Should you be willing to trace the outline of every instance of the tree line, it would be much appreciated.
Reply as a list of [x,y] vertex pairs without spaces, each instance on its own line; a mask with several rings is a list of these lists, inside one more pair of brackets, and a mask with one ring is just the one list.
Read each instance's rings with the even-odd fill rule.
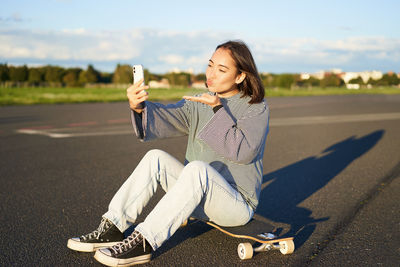
[[[260,74],[261,78],[266,89],[267,88],[285,88],[289,89],[298,88],[305,88],[320,87],[324,88],[329,87],[341,87],[345,86],[345,82],[339,75],[332,73],[326,73],[322,79],[318,79],[312,76],[308,79],[302,79],[300,74],[285,73],[283,74]],[[366,82],[360,77],[352,79],[347,83],[354,84],[358,84],[362,87],[373,86],[373,87],[386,86],[397,86],[400,84],[400,80],[396,74],[391,72],[383,74],[382,78],[375,80],[371,78]]]
[[[127,84],[132,83],[133,78],[132,67],[129,65],[118,64],[113,73],[105,72],[101,72],[97,70],[90,63],[86,69],[78,68],[66,68],[50,65],[38,67],[29,67],[25,65],[21,66],[13,66],[5,64],[0,64],[0,83],[9,86],[23,86],[27,85],[31,86],[74,87],[81,87],[90,84]],[[150,73],[148,69],[144,69],[144,76],[146,81],[154,80],[159,81],[166,78],[171,86],[178,86],[187,87],[196,81],[205,81],[205,74],[199,74],[196,75],[184,72],[179,73],[171,72],[164,74],[160,74]]]
[[[97,71],[90,63],[86,69],[78,68],[66,68],[50,65],[38,67],[18,66],[13,66],[5,64],[0,64],[0,84],[11,87],[16,86],[25,86],[80,87],[90,84],[128,84],[132,82],[132,69],[130,65],[118,64],[113,73]],[[305,88],[320,87],[339,87],[344,86],[344,81],[339,76],[332,73],[328,73],[321,79],[311,77],[305,80],[300,78],[300,74],[285,73],[281,74],[262,73],[260,75],[263,83],[266,88],[285,88],[289,89],[307,87]],[[144,71],[145,81],[160,81],[166,78],[171,86],[189,87],[193,82],[205,82],[206,78],[205,73],[195,74],[184,72],[177,73],[171,72],[160,74],[151,73],[147,68]],[[400,81],[397,75],[393,73],[385,73],[379,81],[371,79],[365,84],[361,77],[352,80],[348,83],[356,83],[362,86],[370,85],[373,86],[388,86],[399,85]]]

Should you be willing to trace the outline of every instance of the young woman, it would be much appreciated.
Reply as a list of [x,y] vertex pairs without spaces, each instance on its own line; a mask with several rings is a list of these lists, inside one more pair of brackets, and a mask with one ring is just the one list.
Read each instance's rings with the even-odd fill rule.
[[[127,89],[133,127],[137,136],[144,141],[159,138],[188,135],[188,139],[185,164],[183,164],[167,153],[159,150],[151,150],[143,158],[110,202],[108,211],[104,214],[97,230],[77,238],[68,239],[68,247],[74,250],[91,252],[96,250],[95,257],[101,263],[111,266],[129,266],[150,261],[152,252],[157,249],[174,234],[181,224],[191,216],[203,220],[208,220],[223,226],[238,226],[246,224],[252,217],[258,204],[263,172],[262,158],[268,131],[269,109],[264,98],[264,89],[251,53],[246,45],[239,41],[229,41],[218,46],[209,61],[206,73],[208,92],[198,96],[185,96],[177,104],[165,105],[148,101],[147,86],[141,86],[141,80]],[[159,185],[167,192],[143,222],[138,224],[133,233],[124,239],[123,232],[132,225],[155,192]]]

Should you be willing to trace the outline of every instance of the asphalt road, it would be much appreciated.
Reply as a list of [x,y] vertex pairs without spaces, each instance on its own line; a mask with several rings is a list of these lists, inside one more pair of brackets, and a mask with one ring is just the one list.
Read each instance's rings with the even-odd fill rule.
[[[230,266],[235,265],[266,266],[397,266],[400,261],[400,217],[399,212],[400,190],[400,95],[388,96],[379,95],[373,96],[360,95],[356,96],[341,96],[278,98],[269,99],[271,110],[271,125],[264,158],[264,181],[260,204],[256,213],[272,223],[283,234],[294,235],[296,250],[293,255],[281,255],[278,251],[256,254],[253,259],[242,262],[237,256],[236,250],[239,240],[227,236],[203,224],[197,224],[181,229],[156,252],[149,266]],[[0,108],[0,266],[99,266],[91,253],[80,253],[69,250],[66,246],[68,238],[90,232],[96,228],[113,195],[146,152],[153,148],[163,149],[183,161],[186,138],[175,138],[144,143],[137,140],[130,127],[128,107],[126,103],[93,104],[43,105]],[[164,193],[159,192],[144,213],[140,220]]]

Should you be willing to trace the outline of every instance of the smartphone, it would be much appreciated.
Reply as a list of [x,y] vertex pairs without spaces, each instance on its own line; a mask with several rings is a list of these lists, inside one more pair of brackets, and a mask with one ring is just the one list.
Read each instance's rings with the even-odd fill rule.
[[[135,83],[139,81],[140,79],[144,79],[144,75],[143,66],[141,65],[134,65],[133,68],[133,82]],[[144,84],[144,80],[143,83],[140,85],[143,86]]]

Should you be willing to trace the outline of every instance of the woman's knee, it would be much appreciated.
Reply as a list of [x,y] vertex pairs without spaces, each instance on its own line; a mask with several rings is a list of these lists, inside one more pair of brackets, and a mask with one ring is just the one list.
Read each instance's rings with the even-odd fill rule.
[[189,179],[193,181],[191,182],[200,182],[200,184],[206,184],[206,182],[205,181],[209,179],[208,170],[211,166],[207,163],[202,161],[193,161],[189,163],[184,167],[184,168],[181,176],[186,177],[183,179]]
[[185,166],[185,169],[196,170],[205,170],[209,167],[211,166],[207,163],[202,161],[195,160],[197,161],[193,161],[189,163]]
[[145,155],[144,158],[158,158],[166,155],[170,155],[168,153],[162,150],[158,149],[153,149],[149,150]]

